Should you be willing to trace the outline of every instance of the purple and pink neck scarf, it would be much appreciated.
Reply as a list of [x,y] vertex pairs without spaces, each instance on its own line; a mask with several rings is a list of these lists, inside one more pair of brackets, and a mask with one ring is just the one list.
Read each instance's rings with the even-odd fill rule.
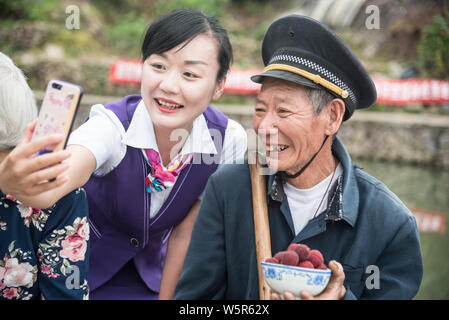
[[150,167],[150,171],[149,175],[145,179],[145,188],[148,193],[159,192],[171,187],[175,184],[177,177],[181,171],[183,169],[189,164],[193,157],[193,154],[178,155],[175,159],[172,160],[166,168],[162,165],[159,153],[153,149],[141,149],[144,157]]

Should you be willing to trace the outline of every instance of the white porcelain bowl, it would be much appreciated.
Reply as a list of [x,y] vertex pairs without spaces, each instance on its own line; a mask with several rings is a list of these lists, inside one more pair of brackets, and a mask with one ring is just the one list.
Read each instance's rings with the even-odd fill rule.
[[307,291],[314,296],[318,295],[324,290],[328,283],[331,275],[331,271],[328,267],[326,270],[318,269],[312,269],[285,265],[263,262],[261,262],[265,280],[270,287],[281,295],[285,291],[289,291],[299,298],[299,293],[303,290]]

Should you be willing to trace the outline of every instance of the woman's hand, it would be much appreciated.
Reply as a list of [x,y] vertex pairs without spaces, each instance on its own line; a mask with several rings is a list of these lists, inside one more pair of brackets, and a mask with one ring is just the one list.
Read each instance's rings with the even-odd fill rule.
[[[300,296],[301,300],[338,300],[342,299],[346,292],[346,290],[343,284],[345,277],[342,265],[334,260],[329,263],[332,274],[328,284],[322,293],[314,297],[309,292],[305,291],[301,291]],[[296,300],[296,296],[290,292],[286,291],[283,294],[284,300]],[[272,300],[281,300],[280,295],[276,292],[272,290],[271,297]]]
[[31,141],[32,134],[38,120],[36,120],[29,124],[25,130],[24,135],[21,141],[6,157],[0,164],[0,189],[6,194],[10,194],[17,198],[20,196],[33,196],[55,188],[65,183],[68,179],[62,174],[68,169],[68,165],[62,162],[70,156],[70,152],[66,150],[49,153],[32,158],[30,157],[43,148],[59,143],[64,137],[59,134],[50,135]]

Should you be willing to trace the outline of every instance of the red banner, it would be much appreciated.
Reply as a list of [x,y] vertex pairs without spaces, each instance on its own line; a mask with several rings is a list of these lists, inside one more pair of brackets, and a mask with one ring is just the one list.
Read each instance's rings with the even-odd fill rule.
[[443,234],[445,230],[446,219],[445,221],[445,213],[441,212],[435,212],[423,209],[412,208],[411,210],[413,214],[416,219],[419,232],[435,232]]
[[[408,105],[409,104],[442,104],[449,103],[449,81],[445,81],[430,79],[408,79],[402,80],[380,79],[374,79],[377,90],[377,103]],[[125,60],[121,59],[113,62],[110,67],[109,76],[109,81],[112,83],[126,85],[140,85],[142,62],[139,60]],[[261,72],[261,70],[241,69],[231,69],[228,74],[225,89],[225,93],[246,95],[255,94],[259,91],[260,85],[251,81],[250,77]]]
[[251,81],[250,77],[254,75],[258,74],[262,72],[262,70],[235,69],[231,69],[227,76],[226,83],[224,91],[225,93],[234,94],[257,94],[260,89],[260,84],[254,83],[256,82]]
[[142,64],[141,60],[127,60],[121,59],[113,62],[110,66],[109,74],[108,78],[110,83],[125,85],[140,85],[141,80]]
[[388,104],[442,104],[449,103],[449,81],[445,81],[430,79],[411,79],[399,80],[381,79],[374,80],[378,95],[377,102]]

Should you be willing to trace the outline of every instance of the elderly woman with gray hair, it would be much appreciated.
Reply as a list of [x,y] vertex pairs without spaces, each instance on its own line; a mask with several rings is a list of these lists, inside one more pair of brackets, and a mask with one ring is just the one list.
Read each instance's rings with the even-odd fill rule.
[[[10,58],[0,52],[0,268],[0,300],[5,299],[88,299],[87,275],[88,261],[89,226],[87,220],[87,201],[84,191],[80,189],[73,191],[49,208],[44,209],[27,207],[9,194],[24,194],[21,190],[9,189],[10,182],[14,181],[15,188],[27,185],[27,195],[37,194],[58,186],[65,182],[60,178],[50,182],[52,177],[59,176],[67,167],[62,161],[69,156],[64,151],[33,157],[36,152],[44,147],[58,142],[63,138],[55,135],[30,141],[36,123],[37,111],[33,94],[27,83],[21,70],[16,67]],[[37,169],[50,167],[37,175],[32,173]],[[19,165],[19,169],[11,170],[12,164]]]

